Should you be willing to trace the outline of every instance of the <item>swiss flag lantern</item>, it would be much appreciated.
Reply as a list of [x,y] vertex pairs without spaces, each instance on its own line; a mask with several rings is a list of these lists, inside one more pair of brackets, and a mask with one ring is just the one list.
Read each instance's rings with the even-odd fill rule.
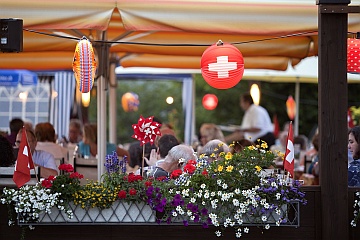
[[234,46],[230,44],[223,43],[220,39],[217,43],[207,48],[204,52],[201,59],[201,67],[202,75],[207,83],[211,86],[217,89],[228,89],[234,87],[241,79],[243,75],[244,71],[244,60],[242,55],[240,51]]
[[217,107],[218,101],[218,97],[217,99],[216,95],[212,94],[208,94],[204,95],[204,96],[202,100],[203,107],[207,110],[213,110]]
[[347,72],[352,73],[360,73],[360,39],[358,39],[348,38],[348,46],[347,51],[348,49],[347,56]]

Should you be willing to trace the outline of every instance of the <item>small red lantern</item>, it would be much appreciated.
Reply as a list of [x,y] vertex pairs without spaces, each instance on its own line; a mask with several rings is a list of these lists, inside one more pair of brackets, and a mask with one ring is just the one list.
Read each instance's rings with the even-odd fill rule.
[[289,120],[294,120],[294,118],[296,114],[296,105],[295,101],[292,96],[289,96],[286,102],[287,111],[288,117],[291,119]]
[[126,92],[122,97],[122,106],[125,112],[134,112],[138,110],[139,104],[139,99],[138,95],[132,92]]
[[212,94],[208,94],[204,95],[204,96],[202,100],[203,107],[207,110],[213,110],[217,107],[218,101],[218,97],[217,99],[216,95]]
[[219,39],[218,43],[211,46],[205,50],[202,56],[201,61],[201,67],[202,75],[207,83],[211,86],[218,89],[228,89],[234,87],[241,79],[243,75],[244,71],[244,60],[242,55],[240,51],[234,46],[230,44],[224,43]]
[[358,39],[348,38],[348,42],[347,63],[347,72],[352,73],[360,73],[360,39]]

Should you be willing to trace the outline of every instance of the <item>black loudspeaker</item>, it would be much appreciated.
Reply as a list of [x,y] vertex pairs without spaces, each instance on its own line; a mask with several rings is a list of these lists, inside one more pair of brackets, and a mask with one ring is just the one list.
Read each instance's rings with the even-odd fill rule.
[[0,19],[0,51],[3,52],[22,52],[23,50],[23,20],[21,19]]

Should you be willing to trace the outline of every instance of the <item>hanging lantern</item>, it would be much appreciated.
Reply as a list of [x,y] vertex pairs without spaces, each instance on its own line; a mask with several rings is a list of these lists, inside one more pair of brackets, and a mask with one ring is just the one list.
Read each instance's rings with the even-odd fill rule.
[[252,84],[250,90],[250,94],[253,100],[255,105],[259,105],[260,101],[260,90],[258,84]]
[[218,101],[218,97],[217,99],[216,95],[212,94],[208,94],[204,95],[204,96],[202,100],[203,107],[207,110],[213,110],[217,107]]
[[352,73],[360,73],[360,39],[358,39],[348,38],[347,58],[347,72]]
[[127,112],[134,112],[138,110],[139,102],[139,100],[138,95],[132,92],[126,92],[122,97],[122,106],[124,111]]
[[93,86],[95,76],[97,64],[95,58],[94,50],[93,50],[91,42],[85,37],[84,37],[77,43],[76,47],[73,62],[73,69],[74,73],[77,83],[77,87],[79,87],[80,92],[85,93],[89,92]]
[[288,116],[290,120],[294,120],[294,118],[296,114],[296,105],[295,101],[292,96],[289,96],[286,102],[287,112]]
[[207,83],[211,86],[218,89],[228,89],[234,87],[241,79],[243,75],[244,71],[244,60],[242,55],[240,51],[234,46],[230,44],[224,43],[219,39],[218,43],[211,46],[206,49],[203,54],[201,60],[201,67],[202,75]]

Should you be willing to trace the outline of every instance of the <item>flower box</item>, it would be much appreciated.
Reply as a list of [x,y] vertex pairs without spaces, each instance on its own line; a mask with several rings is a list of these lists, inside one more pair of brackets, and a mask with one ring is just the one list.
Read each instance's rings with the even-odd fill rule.
[[18,223],[21,225],[38,225],[63,224],[88,224],[92,223],[101,224],[105,224],[138,223],[155,223],[155,215],[152,209],[147,205],[143,203],[128,203],[118,200],[111,207],[107,209],[92,208],[88,209],[84,209],[77,205],[70,203],[69,207],[73,212],[73,218],[69,219],[64,211],[60,211],[55,207],[52,208],[51,213],[41,213],[39,216],[39,222],[33,223]]

